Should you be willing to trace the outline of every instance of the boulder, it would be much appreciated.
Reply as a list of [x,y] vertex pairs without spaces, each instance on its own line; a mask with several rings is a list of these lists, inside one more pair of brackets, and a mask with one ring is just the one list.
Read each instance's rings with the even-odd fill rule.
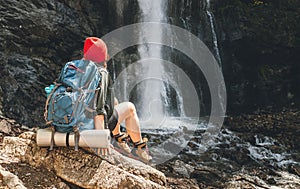
[[123,156],[113,150],[111,155],[107,157],[100,157],[96,155],[89,150],[82,150],[76,151],[72,148],[61,147],[55,148],[53,151],[49,151],[48,148],[41,148],[36,145],[35,140],[35,133],[31,132],[26,132],[17,137],[4,137],[2,146],[0,146],[0,150],[1,154],[17,159],[22,162],[30,164],[32,166],[38,167],[42,166],[50,170],[54,171],[57,176],[68,182],[84,188],[166,188],[166,178],[163,173],[143,163]]

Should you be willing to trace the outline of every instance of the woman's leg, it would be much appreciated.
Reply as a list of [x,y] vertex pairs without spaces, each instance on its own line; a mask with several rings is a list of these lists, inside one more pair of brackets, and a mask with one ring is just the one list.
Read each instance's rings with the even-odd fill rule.
[[[118,122],[112,132],[114,136],[120,134],[120,124],[124,121],[125,121],[127,133],[128,133],[130,137],[134,144],[134,148],[132,153],[140,157],[141,160],[145,162],[149,162],[153,159],[152,158],[149,154],[147,148],[147,139],[142,139],[141,134],[138,116],[137,117],[136,109],[133,103],[129,102],[124,102],[115,106],[115,110],[117,111],[118,115]],[[119,147],[121,145],[121,146],[125,151],[129,151],[127,143],[119,143]]]
[[134,104],[130,102],[124,102],[115,106],[115,110],[117,111],[118,115],[118,122],[114,130],[112,131],[113,135],[116,135],[120,133],[120,125],[125,119],[125,124],[127,132],[134,143],[140,142],[142,139],[140,130],[140,126],[139,121]]

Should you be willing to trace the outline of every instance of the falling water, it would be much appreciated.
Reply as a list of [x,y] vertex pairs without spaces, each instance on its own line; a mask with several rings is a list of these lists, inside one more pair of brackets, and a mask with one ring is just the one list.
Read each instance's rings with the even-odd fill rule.
[[210,0],[206,0],[207,4],[206,8],[206,12],[209,18],[210,25],[212,34],[213,42],[213,46],[215,57],[221,68],[221,60],[218,44],[218,39],[216,33],[214,22],[214,17],[211,11],[210,6]]
[[[148,27],[147,31],[142,27],[140,41],[143,45],[139,46],[138,51],[140,55],[142,64],[144,62],[142,69],[143,77],[146,78],[142,81],[139,92],[140,93],[141,115],[142,121],[160,122],[163,117],[167,115],[164,107],[166,107],[168,102],[167,97],[167,90],[164,82],[163,81],[164,68],[160,60],[162,56],[162,49],[161,45],[143,44],[145,41],[143,33],[150,33],[151,36],[155,36],[160,41],[162,41],[162,30],[152,29],[150,32]],[[165,18],[164,1],[152,1],[138,0],[141,12],[141,22],[164,22]]]
[[[208,15],[211,29],[213,44],[213,48],[215,57],[217,62],[218,62],[220,69],[222,69],[222,63],[220,53],[219,51],[218,40],[216,33],[214,22],[214,17],[212,12],[211,11],[210,0],[206,0],[206,14]],[[225,98],[221,94],[220,92],[222,87],[225,86],[225,83],[219,83],[218,89],[219,87],[219,93],[218,95],[220,99]],[[226,106],[225,104],[221,104],[221,106],[224,112],[225,112],[226,108]],[[223,100],[222,100],[223,102],[225,101]]]

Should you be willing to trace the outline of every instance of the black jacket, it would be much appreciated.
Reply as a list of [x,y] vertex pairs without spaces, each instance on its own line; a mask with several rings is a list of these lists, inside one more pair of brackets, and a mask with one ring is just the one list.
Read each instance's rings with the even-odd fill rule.
[[113,112],[114,108],[114,94],[113,83],[108,71],[105,68],[101,67],[100,66],[99,71],[101,75],[101,81],[99,85],[100,89],[98,92],[96,104],[97,104],[96,109],[97,114],[100,115],[104,115],[107,120],[110,118]]

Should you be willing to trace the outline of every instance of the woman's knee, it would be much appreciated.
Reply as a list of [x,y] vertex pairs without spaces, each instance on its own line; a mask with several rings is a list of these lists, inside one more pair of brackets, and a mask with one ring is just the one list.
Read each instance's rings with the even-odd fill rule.
[[131,102],[127,102],[127,107],[129,112],[132,113],[136,113],[136,110],[135,105]]
[[136,109],[134,104],[130,102],[123,102],[115,106],[115,108],[118,114],[119,118],[123,119],[136,114]]

